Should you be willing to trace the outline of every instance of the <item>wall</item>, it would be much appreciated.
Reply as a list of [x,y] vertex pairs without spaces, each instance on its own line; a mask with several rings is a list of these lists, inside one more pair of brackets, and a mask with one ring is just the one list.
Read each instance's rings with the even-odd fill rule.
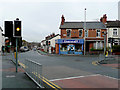
[[[67,37],[67,34],[66,29],[61,29],[61,38],[67,38],[65,39],[74,38],[72,37],[82,39],[84,36],[84,31],[83,29],[82,36],[83,37],[79,37],[79,34],[78,29],[71,29],[71,37]],[[96,37],[96,29],[89,29],[88,33],[88,37]],[[104,37],[102,32],[107,30],[105,29],[100,29],[101,37]],[[98,28],[98,30],[99,30],[99,29]]]
[[50,41],[50,46],[55,48],[55,40],[60,39],[60,35],[59,35],[55,37],[48,41]]
[[120,0],[118,3],[118,20],[120,20]]
[[[107,37],[108,37],[107,40],[107,42],[109,37],[115,38],[120,38],[120,28],[116,28],[118,29],[118,35],[115,37],[113,35],[113,29],[115,28],[107,28],[107,34],[108,32]],[[106,45],[110,47],[110,43],[109,43]]]
[[2,31],[0,29],[0,51],[1,53],[2,43]]

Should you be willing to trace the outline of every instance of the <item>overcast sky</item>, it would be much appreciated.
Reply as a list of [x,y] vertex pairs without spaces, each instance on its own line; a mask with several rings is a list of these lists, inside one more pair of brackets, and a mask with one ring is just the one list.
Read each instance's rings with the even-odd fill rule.
[[45,36],[46,36],[54,32],[55,33],[57,34],[60,33],[59,27],[60,25],[62,13],[65,17],[65,20],[68,21],[83,21],[84,19],[84,8],[87,8],[87,21],[98,21],[103,14],[107,14],[108,20],[114,20],[118,19],[118,1],[120,0],[58,0],[60,1],[56,0],[0,0],[0,26],[3,27],[4,27],[4,23],[2,23],[6,20],[14,20],[18,17],[21,21],[22,20],[22,38],[28,41],[35,41],[39,42],[45,38]]

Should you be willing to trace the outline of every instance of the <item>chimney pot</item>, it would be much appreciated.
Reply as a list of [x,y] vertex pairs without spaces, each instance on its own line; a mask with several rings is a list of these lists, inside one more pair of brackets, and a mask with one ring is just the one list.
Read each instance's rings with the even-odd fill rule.
[[62,15],[61,19],[62,17],[61,24],[62,25],[63,25],[65,21],[64,15]]

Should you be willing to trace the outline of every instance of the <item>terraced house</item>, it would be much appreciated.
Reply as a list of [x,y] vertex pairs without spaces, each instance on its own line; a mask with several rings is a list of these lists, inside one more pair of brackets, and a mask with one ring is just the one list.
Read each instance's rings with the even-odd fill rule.
[[[84,54],[84,48],[85,50],[85,51],[89,53],[93,48],[96,49],[102,49],[104,46],[104,39],[103,32],[106,32],[107,31],[105,25],[104,26],[103,22],[96,21],[86,22],[86,31],[84,30],[84,26],[85,22],[81,21],[82,22],[69,22],[65,21],[65,18],[62,14],[60,28],[61,35],[61,39],[56,40],[56,53],[59,54]],[[107,19],[106,15],[104,15],[102,20],[105,22]]]

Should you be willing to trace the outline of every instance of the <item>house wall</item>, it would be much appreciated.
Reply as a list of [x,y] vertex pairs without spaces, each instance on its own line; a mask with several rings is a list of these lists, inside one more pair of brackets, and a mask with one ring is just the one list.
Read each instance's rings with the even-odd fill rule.
[[2,43],[2,30],[0,30],[0,51],[1,53]]
[[50,46],[55,48],[55,40],[60,39],[60,35],[58,36],[57,36],[49,40],[50,42]]
[[72,29],[71,34],[71,38],[79,38],[79,34],[78,29]]
[[120,0],[118,3],[118,20],[120,20]]
[[[109,37],[114,38],[120,38],[120,28],[107,28],[107,40],[108,42],[108,38],[111,38]],[[114,36],[113,33],[113,29],[117,29],[118,31],[118,35]],[[109,47],[111,47],[110,43],[107,42],[107,45]]]
[[55,45],[56,49],[55,47],[56,54],[59,54],[59,45],[57,44]]
[[5,36],[2,36],[2,46],[5,46]]
[[[73,38],[77,38],[82,39],[84,36],[84,31],[83,29],[82,36],[83,37],[79,37],[79,29],[71,29],[71,37],[67,37],[67,31],[66,30],[68,29],[61,29],[61,38],[67,38],[65,39]],[[89,29],[88,32],[88,37],[96,37],[96,31],[97,29]],[[105,29],[100,29],[100,32],[101,37],[104,37],[102,32],[107,30]],[[99,30],[99,29],[98,29],[98,30]]]

